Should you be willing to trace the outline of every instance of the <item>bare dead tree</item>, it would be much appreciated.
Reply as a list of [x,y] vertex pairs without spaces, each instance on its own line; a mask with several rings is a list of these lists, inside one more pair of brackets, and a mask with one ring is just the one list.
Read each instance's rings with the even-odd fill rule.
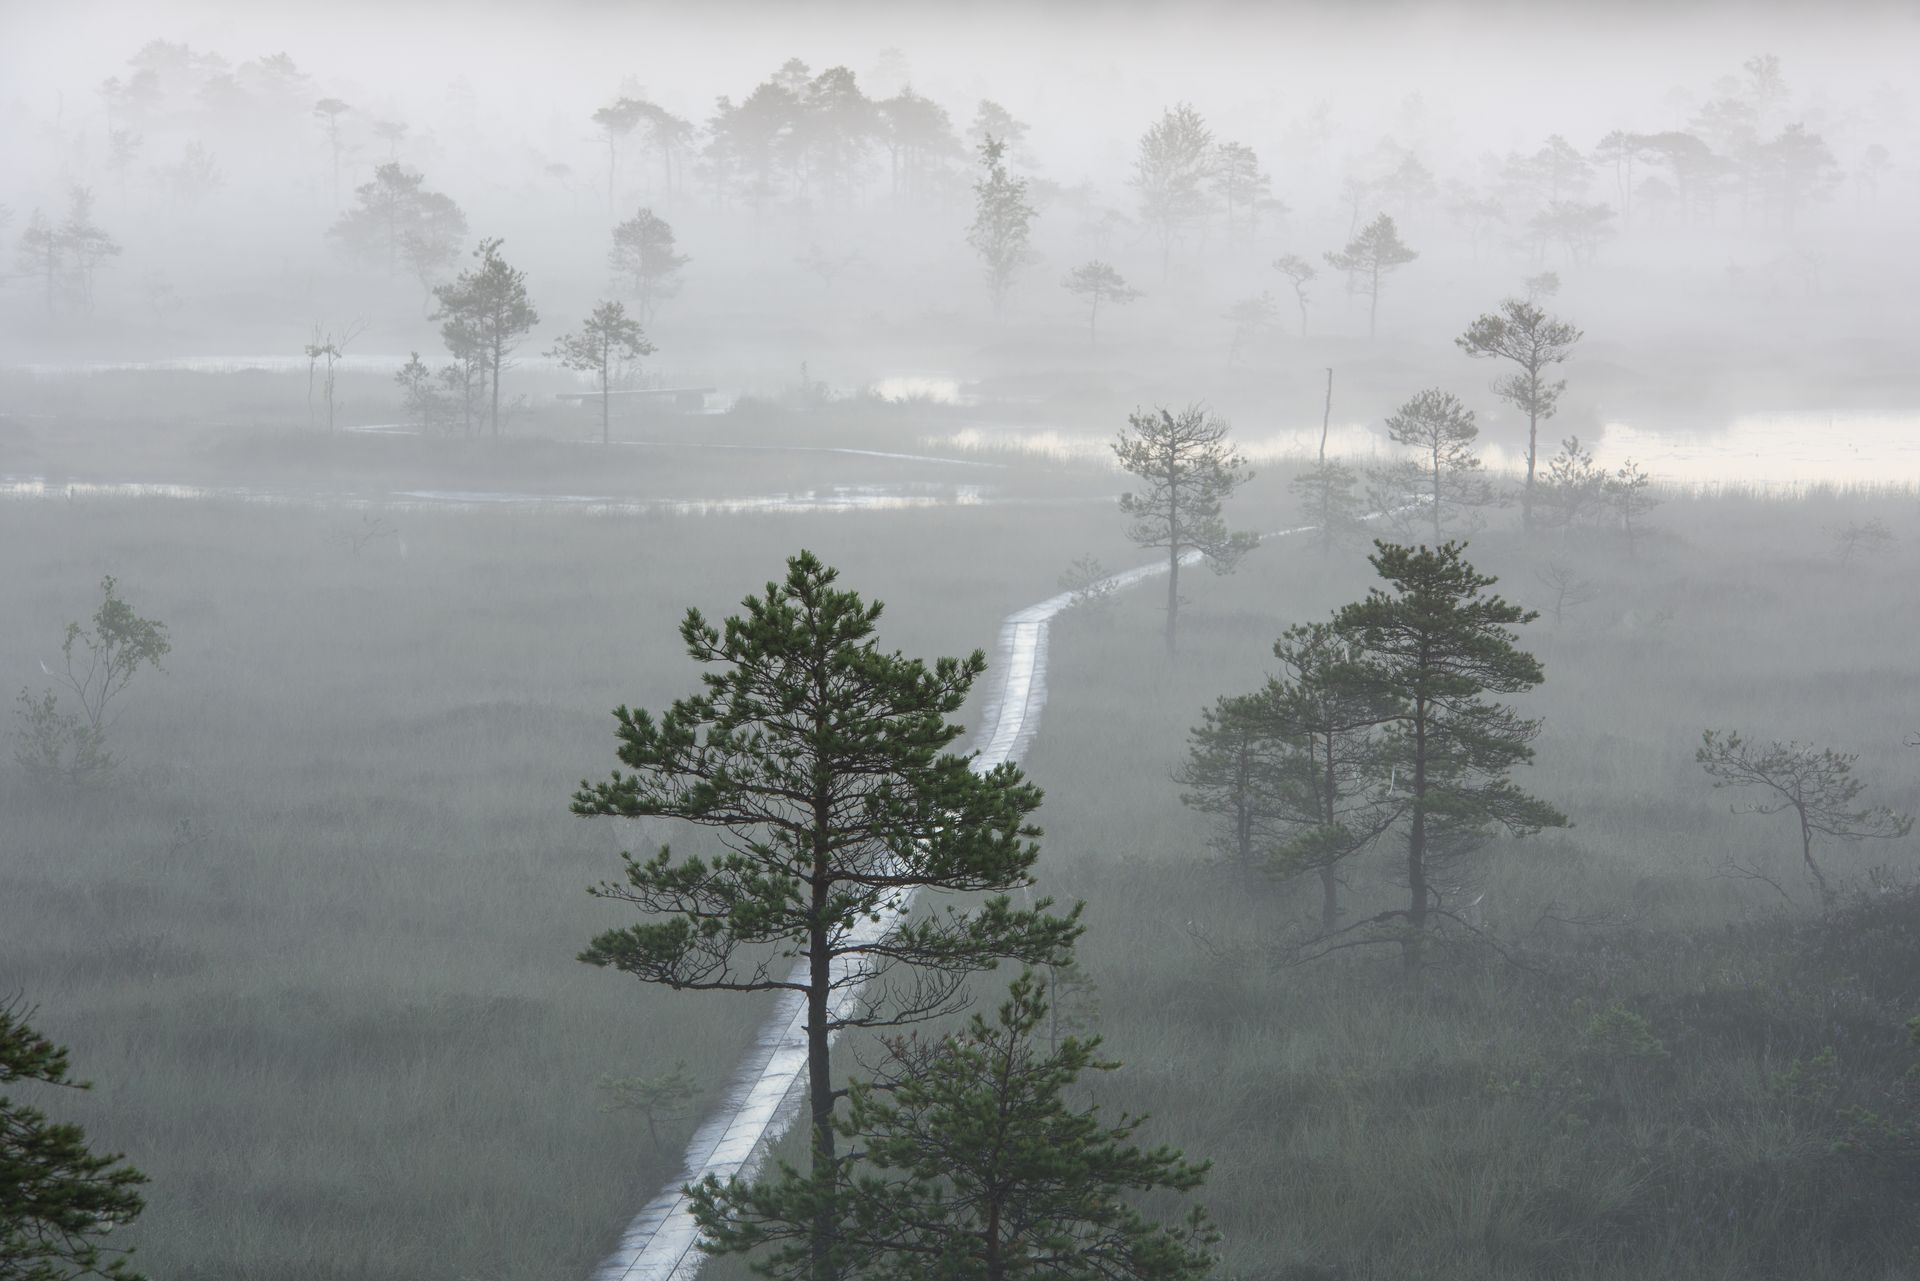
[[[1695,759],[1714,780],[1715,788],[1751,789],[1761,798],[1747,807],[1733,806],[1731,810],[1770,816],[1790,812],[1798,823],[1803,863],[1825,906],[1830,909],[1837,895],[1814,853],[1820,837],[1851,844],[1870,839],[1896,839],[1908,835],[1914,820],[1885,807],[1866,808],[1857,804],[1866,784],[1852,774],[1858,755],[1776,740],[1764,746],[1748,743],[1736,732],[1707,730]],[[1750,867],[1735,867],[1736,872],[1769,882],[1784,895],[1785,890]]]

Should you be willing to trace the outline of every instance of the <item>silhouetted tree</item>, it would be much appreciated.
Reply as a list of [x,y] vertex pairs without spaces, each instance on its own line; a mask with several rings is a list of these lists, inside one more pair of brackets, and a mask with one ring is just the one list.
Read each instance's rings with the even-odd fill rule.
[[1591,262],[1601,242],[1612,236],[1614,212],[1611,206],[1573,201],[1559,201],[1552,204],[1529,219],[1528,225],[1535,239],[1537,256],[1544,257],[1547,243],[1559,243],[1570,262]]
[[81,311],[89,313],[93,310],[95,273],[101,262],[122,254],[122,247],[108,232],[93,221],[94,196],[90,188],[77,185],[70,188],[68,212],[56,234],[72,277],[73,290]]
[[978,104],[975,115],[967,131],[967,141],[976,152],[990,138],[1001,140],[1009,154],[1017,157],[1020,153],[1030,126],[1016,118],[1002,105],[992,100],[982,99]]
[[664,197],[671,201],[675,184],[675,163],[691,146],[697,131],[691,122],[652,102],[641,100],[638,104],[641,120],[645,127],[648,147],[655,152],[661,163],[661,188]]
[[357,322],[338,335],[316,323],[303,352],[308,361],[308,402],[310,426],[314,415],[313,404],[316,379],[319,380],[325,412],[326,429],[330,434],[335,428],[336,367],[350,343],[364,327]]
[[1264,291],[1259,295],[1239,300],[1231,306],[1223,316],[1233,327],[1227,366],[1231,369],[1244,345],[1278,328],[1278,304],[1270,292]]
[[1409,968],[1420,964],[1424,938],[1435,912],[1452,915],[1430,882],[1431,835],[1493,825],[1518,836],[1568,824],[1556,809],[1520,791],[1507,777],[1514,768],[1531,760],[1539,723],[1483,696],[1524,692],[1544,680],[1539,661],[1517,647],[1513,627],[1537,617],[1488,591],[1498,580],[1478,573],[1463,558],[1459,543],[1414,549],[1379,541],[1371,561],[1387,586],[1336,612],[1333,626],[1354,647],[1380,697],[1401,709],[1388,723],[1387,755],[1405,789],[1407,909],[1380,914],[1367,924],[1403,923],[1403,959]]
[[1357,476],[1351,467],[1328,456],[1333,378],[1333,369],[1327,368],[1323,408],[1323,423],[1315,464],[1290,481],[1290,488],[1299,500],[1308,519],[1313,522],[1314,540],[1324,556],[1330,554],[1334,546],[1361,529],[1364,517]]
[[642,326],[626,314],[623,305],[616,301],[602,301],[577,330],[561,338],[549,354],[568,368],[594,374],[601,394],[603,444],[610,444],[610,392],[613,382],[621,376],[627,363],[654,352],[656,348],[646,339]]
[[115,129],[110,132],[108,145],[107,168],[115,177],[117,190],[122,201],[127,198],[127,178],[139,156],[144,140],[142,135],[130,129]]
[[23,276],[39,277],[42,287],[45,308],[49,317],[55,313],[56,287],[65,258],[65,246],[59,232],[50,222],[42,210],[34,208],[16,246],[16,266]]
[[171,650],[166,624],[140,615],[118,594],[118,582],[111,574],[101,580],[102,599],[88,627],[76,621],[68,623],[61,649],[62,667],[54,676],[79,706],[77,714],[60,711],[56,691],[47,688],[37,699],[22,689],[17,714],[21,722],[21,742],[16,745],[16,759],[32,777],[78,784],[95,780],[113,768],[114,759],[107,745],[108,731],[119,716],[111,710],[143,667],[161,671],[161,661]]
[[1620,518],[1631,559],[1637,555],[1637,539],[1642,530],[1635,522],[1661,501],[1651,492],[1651,477],[1629,458],[1607,481],[1605,492],[1606,499]]
[[1161,243],[1163,278],[1169,269],[1171,249],[1190,223],[1206,213],[1205,183],[1212,173],[1214,158],[1213,137],[1200,114],[1184,102],[1168,110],[1139,140],[1131,185],[1138,191],[1142,221],[1157,231]]
[[1133,288],[1107,263],[1096,260],[1084,264],[1070,272],[1063,281],[1063,287],[1086,301],[1089,307],[1089,343],[1097,339],[1097,315],[1102,302],[1123,305],[1141,296],[1139,291]]
[[676,296],[680,286],[680,271],[691,258],[677,252],[675,234],[670,224],[647,208],[641,208],[635,217],[614,227],[608,263],[615,276],[625,281],[630,292],[637,298],[643,323],[651,324],[661,302]]
[[1379,727],[1404,712],[1391,691],[1372,679],[1349,636],[1327,622],[1290,627],[1272,647],[1283,672],[1270,682],[1266,696],[1280,750],[1276,763],[1279,784],[1273,816],[1278,828],[1276,841],[1263,851],[1269,870],[1285,877],[1313,871],[1321,883],[1321,929],[1331,931],[1339,924],[1339,864],[1373,845],[1399,817],[1402,802],[1383,783],[1391,763]]
[[1399,529],[1411,530],[1417,512],[1426,516],[1434,546],[1440,544],[1446,531],[1456,524],[1461,514],[1489,504],[1493,498],[1491,485],[1474,450],[1478,433],[1473,414],[1454,394],[1437,389],[1426,389],[1412,397],[1385,421],[1391,440],[1412,450],[1412,457],[1380,466],[1374,473],[1374,500]]
[[[1216,149],[1211,174],[1214,189],[1224,205],[1227,234],[1230,240],[1241,233],[1251,236],[1256,230],[1259,210],[1270,191],[1271,179],[1260,167],[1258,156],[1254,149],[1243,144],[1230,142],[1222,144]],[[1244,226],[1239,216],[1242,212],[1245,216]]]
[[907,87],[894,96],[876,103],[880,139],[889,154],[890,195],[918,202],[927,202],[943,187],[949,164],[964,157],[947,112],[940,105]]
[[616,181],[620,149],[640,124],[643,117],[643,105],[635,99],[623,96],[593,112],[590,120],[600,129],[602,138],[607,148],[607,190],[610,215],[617,204]]
[[1276,686],[1271,681],[1266,688],[1248,694],[1220,696],[1211,708],[1203,708],[1200,723],[1188,731],[1188,754],[1174,772],[1182,804],[1213,818],[1212,846],[1236,870],[1245,888],[1251,885],[1262,862],[1278,841],[1277,820],[1285,781],[1281,760],[1286,745],[1278,723]]
[[[1818,837],[1851,844],[1870,839],[1897,839],[1910,833],[1914,820],[1884,807],[1866,808],[1857,805],[1866,784],[1852,774],[1859,755],[1818,749],[1793,742],[1772,742],[1763,747],[1746,741],[1737,732],[1706,730],[1695,759],[1720,788],[1751,790],[1760,797],[1747,811],[1765,816],[1791,812],[1797,822],[1804,867],[1819,892],[1824,907],[1831,908],[1837,896],[1813,852]],[[1763,879],[1753,867],[1735,861],[1734,870]]]
[[1199,554],[1216,573],[1228,573],[1257,541],[1256,535],[1229,532],[1220,513],[1221,502],[1253,475],[1243,459],[1227,442],[1228,423],[1195,404],[1176,413],[1163,407],[1133,414],[1112,447],[1122,468],[1146,483],[1143,491],[1123,494],[1119,507],[1132,520],[1126,533],[1140,547],[1166,549],[1168,557],[1166,645],[1170,656],[1176,648],[1179,568],[1188,554]]
[[312,114],[319,121],[327,139],[331,165],[331,199],[337,204],[339,196],[339,176],[342,147],[340,131],[340,117],[352,110],[349,104],[339,98],[325,97],[317,101],[312,108]]
[[1825,195],[1840,181],[1841,173],[1832,153],[1819,134],[1809,133],[1802,124],[1796,123],[1787,126],[1778,136],[1760,146],[1756,156],[1761,184],[1784,228],[1792,229],[1803,206]]
[[422,190],[415,193],[409,216],[399,232],[400,256],[419,283],[425,298],[430,299],[432,288],[457,263],[460,247],[470,232],[465,214],[450,197],[440,192]]
[[793,153],[801,108],[796,90],[776,79],[761,83],[738,106],[725,96],[717,100],[715,115],[709,120],[706,156],[719,195],[739,189],[758,218],[777,191],[783,165]]
[[473,253],[480,266],[463,271],[454,282],[434,288],[439,307],[433,318],[441,322],[443,336],[450,350],[466,365],[469,388],[472,374],[476,371],[488,380],[490,431],[498,436],[500,378],[521,338],[539,322],[538,314],[527,296],[525,272],[513,268],[499,256],[500,238],[483,239]]
[[226,180],[212,152],[201,141],[188,142],[176,163],[156,169],[156,176],[164,188],[174,197],[194,206],[224,187]]
[[796,134],[805,158],[807,179],[817,184],[824,208],[830,211],[845,209],[850,203],[880,125],[874,103],[861,92],[854,73],[843,65],[821,71],[805,86]]
[[394,161],[377,165],[372,181],[355,189],[356,205],[335,221],[328,233],[356,260],[372,265],[383,264],[392,273],[407,265],[426,288],[457,259],[458,246],[468,231],[465,216],[448,196],[424,189],[424,176]]
[[1575,435],[1563,440],[1560,450],[1548,460],[1544,482],[1539,495],[1540,504],[1548,514],[1550,524],[1566,527],[1576,525],[1585,517],[1598,511],[1606,499],[1607,474],[1595,464],[1591,451],[1582,446]]
[[990,136],[979,148],[984,176],[974,184],[976,216],[968,231],[968,242],[982,258],[984,273],[995,314],[999,316],[1016,271],[1033,257],[1029,245],[1031,224],[1036,212],[1027,199],[1027,181],[1009,176],[1004,159],[1006,143]]
[[1537,204],[1547,205],[1576,198],[1592,184],[1592,164],[1560,134],[1549,135],[1541,148],[1530,155],[1508,157],[1504,173],[1508,181],[1528,190]]
[[1548,382],[1544,376],[1547,369],[1566,360],[1583,335],[1580,330],[1547,314],[1532,302],[1510,298],[1502,302],[1498,312],[1480,315],[1455,342],[1470,358],[1510,360],[1519,367],[1518,372],[1496,382],[1495,393],[1527,415],[1529,425],[1527,443],[1527,471],[1522,501],[1524,525],[1531,529],[1537,465],[1538,423],[1553,416],[1566,381]]
[[1360,281],[1369,299],[1369,337],[1377,333],[1377,304],[1382,281],[1391,272],[1417,258],[1418,254],[1400,241],[1393,219],[1384,213],[1372,221],[1339,253],[1325,254],[1326,263],[1349,274],[1350,280]]
[[1305,337],[1308,332],[1308,287],[1318,274],[1316,268],[1302,257],[1292,254],[1288,254],[1274,260],[1272,267],[1288,279],[1294,293],[1301,323],[1301,336]]

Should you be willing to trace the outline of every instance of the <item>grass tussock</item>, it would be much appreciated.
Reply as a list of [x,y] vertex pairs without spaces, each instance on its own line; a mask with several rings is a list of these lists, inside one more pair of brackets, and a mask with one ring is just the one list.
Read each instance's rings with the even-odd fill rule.
[[[1893,1278],[1920,1264],[1920,1053],[1907,1024],[1920,1010],[1920,899],[1912,841],[1825,849],[1828,870],[1850,888],[1829,916],[1797,867],[1799,837],[1778,819],[1732,812],[1691,759],[1702,728],[1727,725],[1859,751],[1872,801],[1912,811],[1920,800],[1919,707],[1911,697],[1919,513],[1908,499],[1836,491],[1792,500],[1670,495],[1637,559],[1601,529],[1523,539],[1500,522],[1474,538],[1470,559],[1502,576],[1508,598],[1544,609],[1546,564],[1570,565],[1596,588],[1590,602],[1522,629],[1549,676],[1524,706],[1547,721],[1521,785],[1567,810],[1576,826],[1563,835],[1492,843],[1454,874],[1483,899],[1491,945],[1464,939],[1410,977],[1389,948],[1298,964],[1288,942],[1312,931],[1318,882],[1243,884],[1207,851],[1204,821],[1183,811],[1170,776],[1201,706],[1259,682],[1276,634],[1366,590],[1370,572],[1356,549],[1324,562],[1303,548],[1268,547],[1230,580],[1195,579],[1177,664],[1157,655],[1157,601],[1124,597],[1106,625],[1068,618],[1053,646],[1052,702],[1028,764],[1047,788],[1052,890],[1090,900],[1086,961],[1100,991],[1098,1029],[1128,1068],[1102,1084],[1108,1106],[1152,1113],[1156,1134],[1216,1161],[1207,1199],[1225,1229],[1228,1274],[1313,1281],[1401,1278]],[[1346,873],[1350,919],[1403,899],[1387,854],[1358,858]],[[1839,562],[1830,528],[1867,516],[1884,520],[1898,540],[1876,560]],[[1791,897],[1729,867],[1761,868]]]

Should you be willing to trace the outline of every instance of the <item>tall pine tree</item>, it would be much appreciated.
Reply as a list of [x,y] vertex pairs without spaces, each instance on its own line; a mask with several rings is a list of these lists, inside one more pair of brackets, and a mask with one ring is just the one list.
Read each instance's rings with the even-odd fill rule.
[[1483,828],[1503,828],[1516,836],[1567,825],[1568,819],[1552,806],[1525,794],[1507,777],[1514,768],[1530,761],[1539,724],[1484,696],[1525,692],[1545,679],[1540,662],[1517,646],[1512,628],[1538,617],[1488,591],[1498,580],[1480,573],[1464,560],[1460,543],[1414,548],[1378,541],[1371,562],[1387,585],[1336,612],[1333,625],[1357,646],[1379,695],[1401,705],[1390,721],[1390,757],[1405,789],[1407,909],[1377,919],[1402,921],[1403,956],[1409,968],[1420,963],[1424,938],[1435,916],[1451,913],[1430,878],[1431,862],[1444,842]]
[[[925,663],[879,649],[873,633],[883,608],[836,586],[836,572],[805,551],[788,560],[788,573],[717,628],[691,609],[679,629],[690,657],[708,666],[702,692],[676,701],[659,717],[618,708],[621,772],[577,791],[576,814],[668,818],[718,830],[720,849],[710,856],[627,858],[625,883],[601,885],[596,895],[640,908],[648,920],[599,934],[580,957],[680,991],[795,992],[805,999],[813,1178],[822,1190],[808,1256],[812,1281],[833,1281],[840,1275],[832,1190],[841,1176],[829,1042],[844,1028],[884,1028],[923,1021],[964,1005],[964,980],[1004,959],[1043,965],[1062,958],[1079,932],[1077,914],[1052,916],[1048,899],[1017,910],[1005,894],[1031,885],[1039,832],[1027,821],[1042,797],[1011,762],[976,773],[971,757],[946,750],[963,731],[951,720],[986,665],[982,653]],[[920,889],[993,895],[966,911],[948,905],[882,932],[872,924],[899,912]]]

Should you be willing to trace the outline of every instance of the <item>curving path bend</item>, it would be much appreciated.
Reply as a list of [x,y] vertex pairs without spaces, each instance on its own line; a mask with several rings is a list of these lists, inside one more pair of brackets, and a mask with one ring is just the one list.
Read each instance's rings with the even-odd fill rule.
[[[805,1094],[806,1043],[804,1003],[799,993],[785,993],[738,1070],[719,1110],[699,1127],[687,1146],[682,1171],[630,1221],[617,1247],[596,1270],[593,1281],[691,1281],[704,1259],[698,1249],[699,1233],[681,1187],[714,1177],[751,1176],[800,1110]],[[1072,593],[1061,593],[1008,615],[1002,622],[993,667],[999,674],[972,746],[976,772],[1020,759],[1036,731],[1045,701],[1048,630],[1052,620],[1072,605]],[[1114,589],[1124,589],[1169,571],[1162,561],[1116,573],[1103,582]],[[860,936],[878,937],[892,928],[899,913],[861,924]],[[860,993],[848,986],[833,1009],[836,1017],[849,1013]],[[1264,534],[1263,539],[1306,533],[1310,525]],[[1197,550],[1182,558],[1183,566],[1200,560]],[[794,971],[797,981],[805,981],[804,962]]]

